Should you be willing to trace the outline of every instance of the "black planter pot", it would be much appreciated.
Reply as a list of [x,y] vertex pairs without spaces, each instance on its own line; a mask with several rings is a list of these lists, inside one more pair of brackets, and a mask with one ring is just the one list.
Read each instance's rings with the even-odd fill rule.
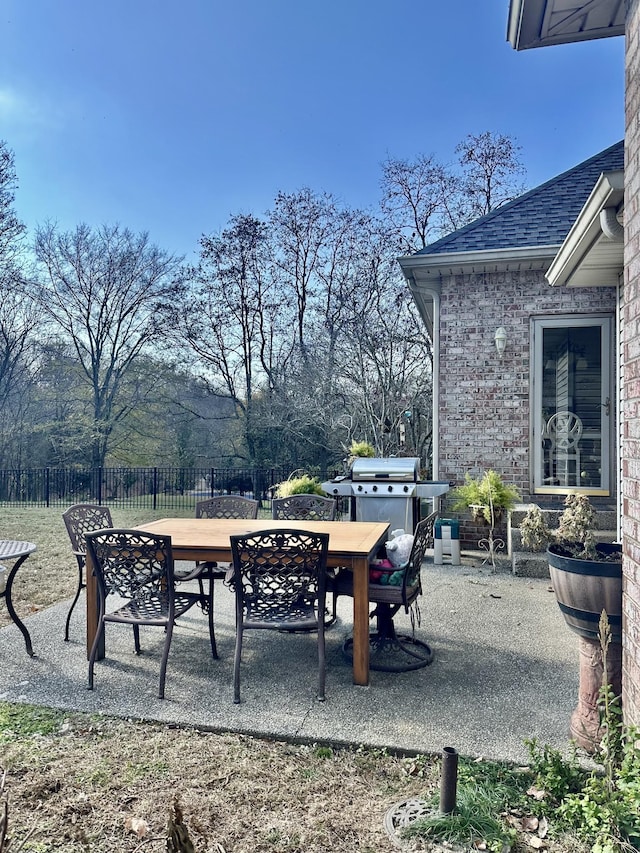
[[[622,631],[622,556],[620,544],[598,543],[596,547],[597,552],[610,559],[591,560],[572,557],[570,547],[555,543],[548,546],[547,554],[551,579],[558,604],[569,628],[583,638],[598,640],[598,626],[602,610],[606,611],[610,625],[613,643],[620,643]],[[613,559],[614,555],[619,555],[619,559]]]

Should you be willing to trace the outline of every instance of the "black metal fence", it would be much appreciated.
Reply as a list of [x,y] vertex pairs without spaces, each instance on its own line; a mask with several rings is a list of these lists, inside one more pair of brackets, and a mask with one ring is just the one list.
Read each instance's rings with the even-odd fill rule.
[[188,509],[194,507],[195,501],[222,494],[234,494],[254,497],[265,502],[270,500],[272,487],[287,478],[291,472],[280,468],[259,469],[249,468],[180,468],[161,467],[143,468],[105,468],[94,469],[72,468],[51,468],[0,470],[0,505],[12,504],[59,507],[75,503],[89,502],[135,508],[170,509]]

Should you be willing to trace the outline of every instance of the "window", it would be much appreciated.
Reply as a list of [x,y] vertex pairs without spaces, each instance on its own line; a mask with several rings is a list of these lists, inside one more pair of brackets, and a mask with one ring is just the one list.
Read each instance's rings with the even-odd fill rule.
[[611,317],[565,317],[533,320],[532,427],[533,450],[532,454],[534,491],[540,493],[582,490],[594,494],[610,494],[611,424]]

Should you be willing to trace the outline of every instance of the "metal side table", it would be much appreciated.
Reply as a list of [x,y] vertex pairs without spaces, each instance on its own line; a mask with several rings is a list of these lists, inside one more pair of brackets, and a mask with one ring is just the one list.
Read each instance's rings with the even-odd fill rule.
[[20,541],[0,540],[0,563],[7,561],[14,561],[8,572],[5,589],[0,591],[0,598],[4,597],[6,602],[8,612],[12,620],[22,633],[24,637],[27,652],[30,656],[34,656],[29,632],[16,613],[12,601],[12,590],[14,579],[19,568],[29,555],[36,551],[36,545],[29,542]]

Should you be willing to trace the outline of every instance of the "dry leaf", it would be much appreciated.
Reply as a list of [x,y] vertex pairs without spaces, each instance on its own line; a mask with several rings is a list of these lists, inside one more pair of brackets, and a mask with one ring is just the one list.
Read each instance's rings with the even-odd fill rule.
[[129,817],[125,822],[125,828],[137,835],[139,839],[145,838],[149,831],[149,825],[143,818]]
[[548,830],[548,822],[546,818],[542,817],[539,822],[538,831],[538,836],[541,838],[545,838],[547,834]]
[[531,796],[536,800],[541,801],[547,796],[545,791],[536,787],[532,785],[527,791],[527,795]]
[[524,831],[529,832],[534,832],[538,829],[539,823],[539,819],[535,816],[529,816],[522,819],[522,827]]
[[537,850],[539,850],[546,847],[547,845],[545,841],[536,835],[529,837],[528,842],[529,846]]

